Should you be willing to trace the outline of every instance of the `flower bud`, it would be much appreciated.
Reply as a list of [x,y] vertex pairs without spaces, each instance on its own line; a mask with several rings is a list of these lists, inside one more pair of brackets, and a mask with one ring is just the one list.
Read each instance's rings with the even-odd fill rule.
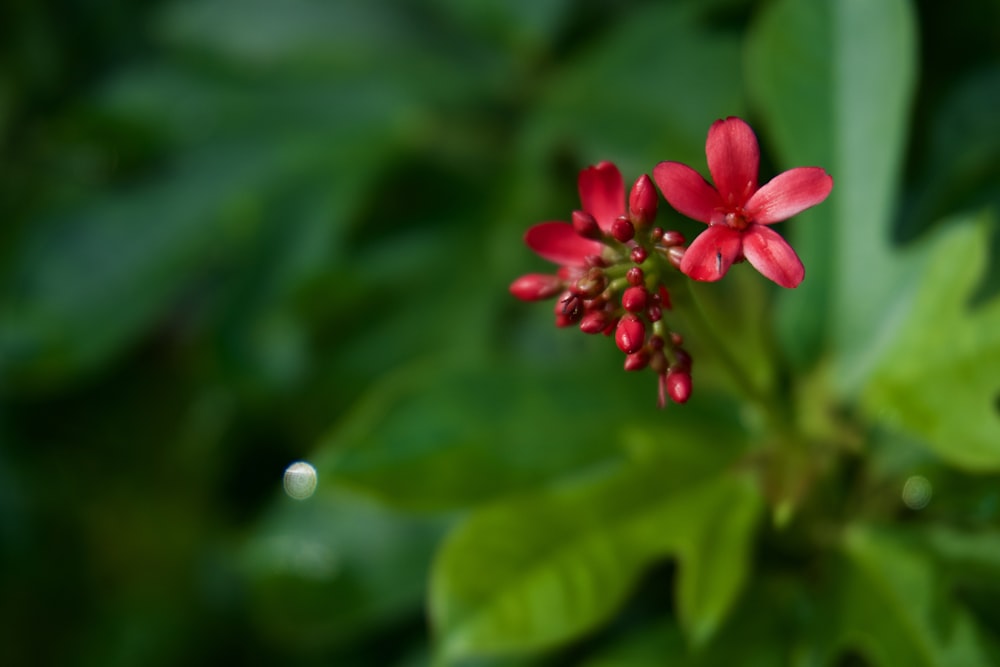
[[562,281],[558,276],[543,274],[526,274],[515,280],[510,286],[510,291],[516,298],[526,301],[535,301],[549,298],[556,295],[563,287]]
[[627,355],[624,364],[624,370],[629,371],[637,371],[645,368],[649,365],[650,355],[643,349],[641,349],[634,353]]
[[633,286],[642,285],[644,280],[644,274],[641,268],[637,267],[630,267],[626,274],[626,278],[629,284]]
[[579,329],[585,333],[590,334],[595,334],[600,333],[605,330],[611,321],[612,317],[607,311],[601,310],[590,310],[585,313],[580,320]]
[[683,349],[678,346],[675,350],[675,354],[676,362],[671,366],[671,370],[679,371],[690,372],[692,365],[692,357]]
[[648,257],[648,253],[646,249],[640,246],[636,246],[631,250],[630,255],[630,259],[636,264],[640,264],[644,262]]
[[667,258],[671,265],[679,269],[685,250],[684,246],[671,246],[667,252]]
[[565,327],[579,322],[584,312],[584,308],[582,300],[577,296],[566,290],[555,305],[554,311],[556,316],[556,326],[561,327]]
[[646,308],[648,303],[648,293],[644,287],[640,286],[632,286],[625,290],[622,297],[622,305],[625,310],[634,313],[640,312]]
[[649,306],[647,313],[648,318],[652,322],[659,322],[662,318],[662,308],[658,305],[654,304]]
[[615,332],[615,341],[620,350],[627,354],[631,354],[641,349],[645,340],[645,328],[643,322],[637,316],[629,314],[621,318],[617,326]]
[[651,180],[647,175],[643,174],[635,183],[631,190],[629,200],[629,211],[631,220],[635,226],[643,226],[652,223],[655,219],[657,210],[658,196],[655,188]]
[[626,243],[634,237],[635,231],[634,225],[624,216],[619,216],[613,223],[611,229],[611,233],[614,238],[621,243]]
[[671,400],[679,404],[683,404],[689,399],[692,389],[692,381],[690,373],[685,371],[676,371],[670,370],[666,375],[666,391]]
[[685,237],[679,232],[671,230],[663,233],[662,238],[662,244],[669,247],[672,246],[679,246],[685,244]]
[[584,211],[577,210],[572,213],[572,225],[577,234],[582,237],[595,240],[601,238],[602,232],[595,218],[590,214]]
[[607,284],[606,277],[600,269],[590,269],[587,273],[574,283],[570,288],[573,293],[584,298],[593,298],[602,292],[605,288]]
[[672,310],[672,305],[669,293],[665,286],[660,285],[657,293],[659,305],[664,308],[668,310]]

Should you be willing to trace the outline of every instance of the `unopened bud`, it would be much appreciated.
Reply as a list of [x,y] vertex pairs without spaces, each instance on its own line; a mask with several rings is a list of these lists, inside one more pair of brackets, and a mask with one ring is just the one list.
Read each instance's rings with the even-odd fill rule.
[[637,226],[643,226],[652,223],[655,219],[657,210],[658,196],[655,188],[651,180],[647,175],[643,174],[635,183],[631,190],[629,200],[629,210],[631,221]]
[[615,331],[615,340],[617,345],[621,351],[627,354],[631,354],[641,349],[645,340],[645,328],[643,322],[639,318],[634,315],[625,315],[619,322]]
[[648,257],[648,253],[646,249],[640,246],[636,246],[631,250],[630,255],[630,259],[636,264],[640,264],[644,262]]
[[599,310],[590,310],[581,317],[579,327],[582,332],[589,334],[598,334],[605,330],[613,318],[607,311]]
[[593,298],[602,292],[608,283],[603,273],[598,269],[591,269],[570,287],[573,293],[585,298]]
[[677,371],[690,372],[692,365],[692,357],[683,349],[678,346],[675,350],[675,355],[676,361],[671,367],[671,371]]
[[624,216],[619,216],[612,224],[611,233],[614,238],[621,243],[626,243],[634,237],[635,233],[635,226]]
[[647,306],[648,302],[648,293],[644,287],[640,286],[632,286],[625,290],[622,297],[622,305],[625,310],[634,313],[642,312]]
[[679,269],[683,258],[685,249],[684,246],[671,246],[667,252],[667,259],[674,267]]
[[683,245],[685,242],[685,237],[679,232],[671,230],[662,233],[662,244],[669,247]]
[[672,310],[672,305],[669,293],[665,286],[660,285],[657,293],[659,304],[664,308],[668,310]]
[[579,322],[584,312],[583,302],[579,297],[567,291],[562,296],[555,305],[556,323],[557,327],[565,327]]
[[603,234],[595,218],[590,214],[584,211],[577,210],[572,213],[572,224],[577,234],[582,237],[590,239],[600,239]]
[[690,373],[685,371],[669,371],[666,376],[666,391],[671,400],[679,404],[685,403],[690,397],[692,389],[692,381]]
[[650,355],[643,349],[641,349],[634,353],[627,355],[624,364],[624,370],[629,371],[636,371],[641,370],[647,367],[649,363]]
[[659,322],[662,318],[662,310],[660,306],[655,304],[648,307],[647,315],[651,322]]
[[629,284],[633,286],[642,285],[644,280],[644,274],[641,268],[637,267],[630,267],[626,274],[626,278]]
[[543,274],[526,274],[515,280],[510,286],[510,291],[516,298],[526,301],[535,301],[549,298],[556,295],[563,287],[563,283],[559,276]]

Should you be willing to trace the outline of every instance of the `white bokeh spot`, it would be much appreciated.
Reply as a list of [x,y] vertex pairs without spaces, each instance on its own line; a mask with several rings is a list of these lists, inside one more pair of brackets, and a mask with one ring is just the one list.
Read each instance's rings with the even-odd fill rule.
[[303,461],[298,461],[289,465],[284,472],[283,484],[286,494],[290,497],[297,500],[304,500],[310,497],[315,492],[318,482],[316,469],[310,463]]

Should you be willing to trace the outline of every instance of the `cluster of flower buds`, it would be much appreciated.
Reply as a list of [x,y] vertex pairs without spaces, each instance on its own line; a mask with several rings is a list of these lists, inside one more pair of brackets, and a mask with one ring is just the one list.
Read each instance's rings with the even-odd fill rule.
[[663,314],[672,308],[666,281],[667,273],[676,273],[684,255],[686,241],[680,233],[655,226],[658,195],[650,178],[644,174],[634,183],[626,205],[623,180],[618,168],[607,161],[581,171],[578,183],[583,209],[573,212],[572,223],[545,222],[530,228],[525,236],[526,244],[542,257],[561,265],[555,274],[527,274],[514,281],[509,290],[521,300],[532,301],[556,297],[555,316],[557,327],[578,326],[583,333],[613,336],[617,347],[625,354],[624,369],[630,372],[650,368],[658,375],[658,404],[663,408],[668,397],[679,404],[687,401],[691,393],[691,358],[683,348],[682,335],[669,329]]
[[797,167],[781,173],[763,185],[758,186],[759,146],[755,133],[745,121],[732,117],[713,122],[706,139],[706,157],[714,186],[688,165],[667,160],[655,166],[652,176],[667,202],[680,213],[707,226],[686,248],[682,235],[654,226],[658,196],[651,179],[643,174],[634,184],[626,205],[623,178],[615,166],[607,161],[581,171],[578,183],[583,210],[574,212],[571,223],[546,221],[529,229],[524,241],[540,256],[562,266],[555,275],[529,274],[511,284],[511,292],[523,301],[558,297],[555,314],[558,327],[577,324],[585,333],[613,335],[617,345],[626,355],[625,370],[653,369],[659,377],[659,406],[664,407],[667,397],[682,404],[691,394],[691,357],[683,350],[681,336],[666,327],[663,311],[672,309],[666,279],[680,274],[697,281],[717,281],[724,277],[732,265],[746,260],[764,276],[784,288],[796,288],[805,277],[805,267],[792,247],[770,227],[824,201],[833,188],[833,178],[821,167]]

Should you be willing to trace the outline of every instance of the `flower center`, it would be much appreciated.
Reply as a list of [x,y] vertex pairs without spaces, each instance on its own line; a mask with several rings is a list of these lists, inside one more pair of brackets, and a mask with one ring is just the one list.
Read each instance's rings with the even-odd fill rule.
[[751,219],[741,207],[737,207],[726,212],[724,218],[725,224],[731,228],[738,230],[742,230],[749,226],[751,222]]

